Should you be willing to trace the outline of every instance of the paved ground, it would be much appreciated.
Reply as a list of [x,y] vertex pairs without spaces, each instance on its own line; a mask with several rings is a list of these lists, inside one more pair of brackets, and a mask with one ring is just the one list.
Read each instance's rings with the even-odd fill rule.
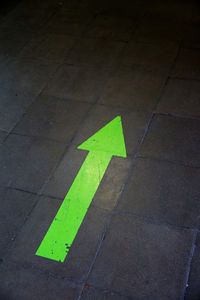
[[[199,226],[200,204],[200,2],[174,0],[152,1],[60,0],[29,1],[25,0],[3,8],[0,13],[0,197],[1,204],[0,217],[0,299],[5,300],[103,300],[183,300],[200,300],[200,241]],[[128,156],[126,159],[113,157],[64,264],[34,255],[37,249],[84,160],[88,152],[77,149],[77,145],[85,140],[117,115],[121,114]]]

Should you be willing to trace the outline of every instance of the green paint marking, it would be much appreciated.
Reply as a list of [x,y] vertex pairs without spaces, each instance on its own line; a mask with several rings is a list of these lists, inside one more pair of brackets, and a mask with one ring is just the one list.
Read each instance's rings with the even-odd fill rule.
[[91,137],[80,145],[77,149],[81,149],[90,151],[87,156],[73,183],[66,196],[55,217],[36,253],[36,255],[54,260],[63,262],[74,240],[91,202],[113,155],[116,156],[127,157],[122,126],[121,117],[118,116],[110,122]]

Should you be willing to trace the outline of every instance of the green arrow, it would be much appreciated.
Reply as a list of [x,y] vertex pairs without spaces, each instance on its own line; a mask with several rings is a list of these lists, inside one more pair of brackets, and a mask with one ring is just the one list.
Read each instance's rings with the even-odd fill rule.
[[112,157],[113,156],[117,156],[126,157],[126,151],[121,120],[119,115],[110,122],[91,137],[80,145],[78,149],[88,150],[89,152],[76,177],[56,215],[53,221],[39,247],[36,253],[36,255],[54,260],[63,262],[74,240],[91,202],[107,168]]

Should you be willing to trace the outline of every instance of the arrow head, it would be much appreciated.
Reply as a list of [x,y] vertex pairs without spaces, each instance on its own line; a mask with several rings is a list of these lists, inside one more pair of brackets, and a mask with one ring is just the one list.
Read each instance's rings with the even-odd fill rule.
[[80,145],[79,144],[78,149],[80,149],[90,151],[97,151],[109,153],[113,156],[127,157],[125,144],[122,126],[121,116],[117,116],[111,121],[97,132]]

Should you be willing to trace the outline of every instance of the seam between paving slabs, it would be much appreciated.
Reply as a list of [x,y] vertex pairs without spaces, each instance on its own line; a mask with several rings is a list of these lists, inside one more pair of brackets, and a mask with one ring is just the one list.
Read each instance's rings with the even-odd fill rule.
[[183,295],[182,295],[181,299],[184,300],[186,295],[188,284],[190,272],[191,270],[192,260],[194,256],[196,245],[198,230],[195,230],[194,232],[192,246],[190,252],[190,256],[189,254],[187,269],[185,277],[185,287],[183,291]]
[[[137,157],[145,136],[149,128],[151,121],[152,121],[153,113],[151,113],[151,115],[147,123],[146,127],[139,143],[138,144],[136,152],[133,156],[131,165],[129,169],[128,175],[126,177],[125,182],[123,186],[119,196],[116,204],[113,210],[114,211],[116,207],[117,207],[126,186],[132,173]],[[108,218],[105,224],[105,229],[99,242],[99,244],[97,247],[97,248],[96,252],[92,261],[85,279],[85,285],[91,272],[95,263],[97,257],[100,251],[100,249],[102,245],[111,222],[113,214],[111,212],[111,214]],[[80,300],[82,296],[80,294],[80,297],[76,300]]]

